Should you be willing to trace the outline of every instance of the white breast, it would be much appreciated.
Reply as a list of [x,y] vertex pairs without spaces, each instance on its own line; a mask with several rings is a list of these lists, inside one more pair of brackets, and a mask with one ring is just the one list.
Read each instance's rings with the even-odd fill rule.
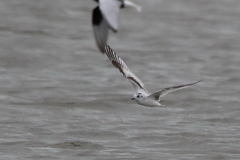
[[157,101],[152,99],[145,98],[143,99],[136,99],[137,103],[141,105],[152,107],[158,107],[162,105]]

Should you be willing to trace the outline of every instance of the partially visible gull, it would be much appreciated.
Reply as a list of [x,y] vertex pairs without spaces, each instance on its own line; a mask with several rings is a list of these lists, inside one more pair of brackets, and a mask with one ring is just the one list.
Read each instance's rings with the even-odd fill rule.
[[200,82],[203,80],[199,81],[193,83],[182,85],[165,88],[164,88],[153,93],[149,93],[145,87],[145,86],[141,80],[129,70],[127,66],[121,58],[107,45],[106,44],[105,50],[107,55],[109,59],[115,67],[119,69],[119,70],[123,75],[123,76],[127,78],[132,85],[134,86],[137,91],[137,92],[132,99],[133,101],[134,99],[136,100],[138,104],[151,107],[163,106],[164,105],[160,104],[160,98],[167,94],[171,92],[185,88]]
[[105,51],[105,46],[107,42],[109,30],[110,29],[114,32],[116,33],[118,29],[118,15],[120,8],[129,7],[134,8],[138,11],[140,12],[141,11],[141,7],[130,1],[126,0],[93,0],[99,3],[99,5],[93,10],[92,15],[92,22],[95,40],[98,47],[101,52],[104,53]]

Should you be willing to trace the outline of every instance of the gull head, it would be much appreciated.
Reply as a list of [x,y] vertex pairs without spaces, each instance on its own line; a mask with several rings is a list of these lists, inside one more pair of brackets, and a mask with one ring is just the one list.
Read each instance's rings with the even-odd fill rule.
[[136,93],[132,99],[130,100],[139,100],[143,97],[142,93]]

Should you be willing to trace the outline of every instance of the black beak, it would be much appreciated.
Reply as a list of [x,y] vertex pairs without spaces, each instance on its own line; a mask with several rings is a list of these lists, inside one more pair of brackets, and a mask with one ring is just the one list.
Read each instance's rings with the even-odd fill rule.
[[132,100],[136,99],[134,98],[130,99]]

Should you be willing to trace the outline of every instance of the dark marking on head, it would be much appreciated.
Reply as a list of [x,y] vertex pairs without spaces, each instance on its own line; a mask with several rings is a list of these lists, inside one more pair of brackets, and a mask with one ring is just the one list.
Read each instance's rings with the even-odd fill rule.
[[92,24],[95,25],[100,25],[102,21],[103,17],[101,12],[99,8],[99,6],[98,6],[93,10],[92,15]]
[[137,98],[143,97],[142,94],[143,93],[138,93],[137,96]]

